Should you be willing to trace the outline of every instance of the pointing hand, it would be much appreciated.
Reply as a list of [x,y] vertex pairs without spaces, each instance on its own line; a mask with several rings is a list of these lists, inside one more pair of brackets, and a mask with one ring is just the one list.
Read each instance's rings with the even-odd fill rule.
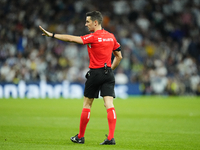
[[45,36],[52,37],[53,33],[51,33],[47,31],[40,26],[39,25],[40,30],[44,33],[41,35]]

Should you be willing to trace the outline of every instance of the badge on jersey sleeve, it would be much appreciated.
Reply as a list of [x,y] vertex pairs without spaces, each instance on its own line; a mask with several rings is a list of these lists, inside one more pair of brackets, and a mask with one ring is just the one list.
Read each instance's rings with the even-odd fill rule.
[[89,48],[91,48],[91,44],[89,44],[91,43],[87,44]]

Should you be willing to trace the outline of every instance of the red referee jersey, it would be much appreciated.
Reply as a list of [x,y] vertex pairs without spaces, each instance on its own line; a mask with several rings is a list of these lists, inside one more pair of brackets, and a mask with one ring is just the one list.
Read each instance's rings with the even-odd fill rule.
[[87,47],[90,60],[89,68],[100,68],[104,67],[104,64],[107,63],[107,67],[111,67],[111,60],[112,52],[120,47],[120,45],[116,40],[116,39],[113,34],[108,32],[103,29],[102,30],[98,30],[95,32],[81,37],[83,41],[83,44],[87,44]]

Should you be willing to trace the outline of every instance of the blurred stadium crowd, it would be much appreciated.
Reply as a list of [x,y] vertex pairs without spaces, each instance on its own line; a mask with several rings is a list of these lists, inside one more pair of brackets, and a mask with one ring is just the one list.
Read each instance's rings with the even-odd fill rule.
[[41,32],[38,27],[40,25],[51,32],[72,34],[73,35],[80,35],[89,34],[85,25],[85,13],[89,11],[97,10],[101,11],[104,17],[103,25],[104,29],[114,33],[122,48],[123,59],[119,67],[115,70],[116,84],[141,83],[140,87],[144,94],[196,95],[200,94],[200,0],[106,0],[81,0],[77,1],[73,0],[37,0],[0,0],[0,82],[8,82],[17,83],[21,80],[28,82],[36,82],[41,80],[45,80],[49,82],[59,82],[66,80],[73,82],[85,83],[85,74],[88,69],[89,62],[87,54],[86,46],[63,42],[58,40],[41,36]]

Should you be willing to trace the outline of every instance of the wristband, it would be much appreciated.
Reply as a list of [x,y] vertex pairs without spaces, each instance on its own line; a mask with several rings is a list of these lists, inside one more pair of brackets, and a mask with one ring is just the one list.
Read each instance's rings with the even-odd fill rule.
[[55,33],[53,33],[52,38],[54,38]]

